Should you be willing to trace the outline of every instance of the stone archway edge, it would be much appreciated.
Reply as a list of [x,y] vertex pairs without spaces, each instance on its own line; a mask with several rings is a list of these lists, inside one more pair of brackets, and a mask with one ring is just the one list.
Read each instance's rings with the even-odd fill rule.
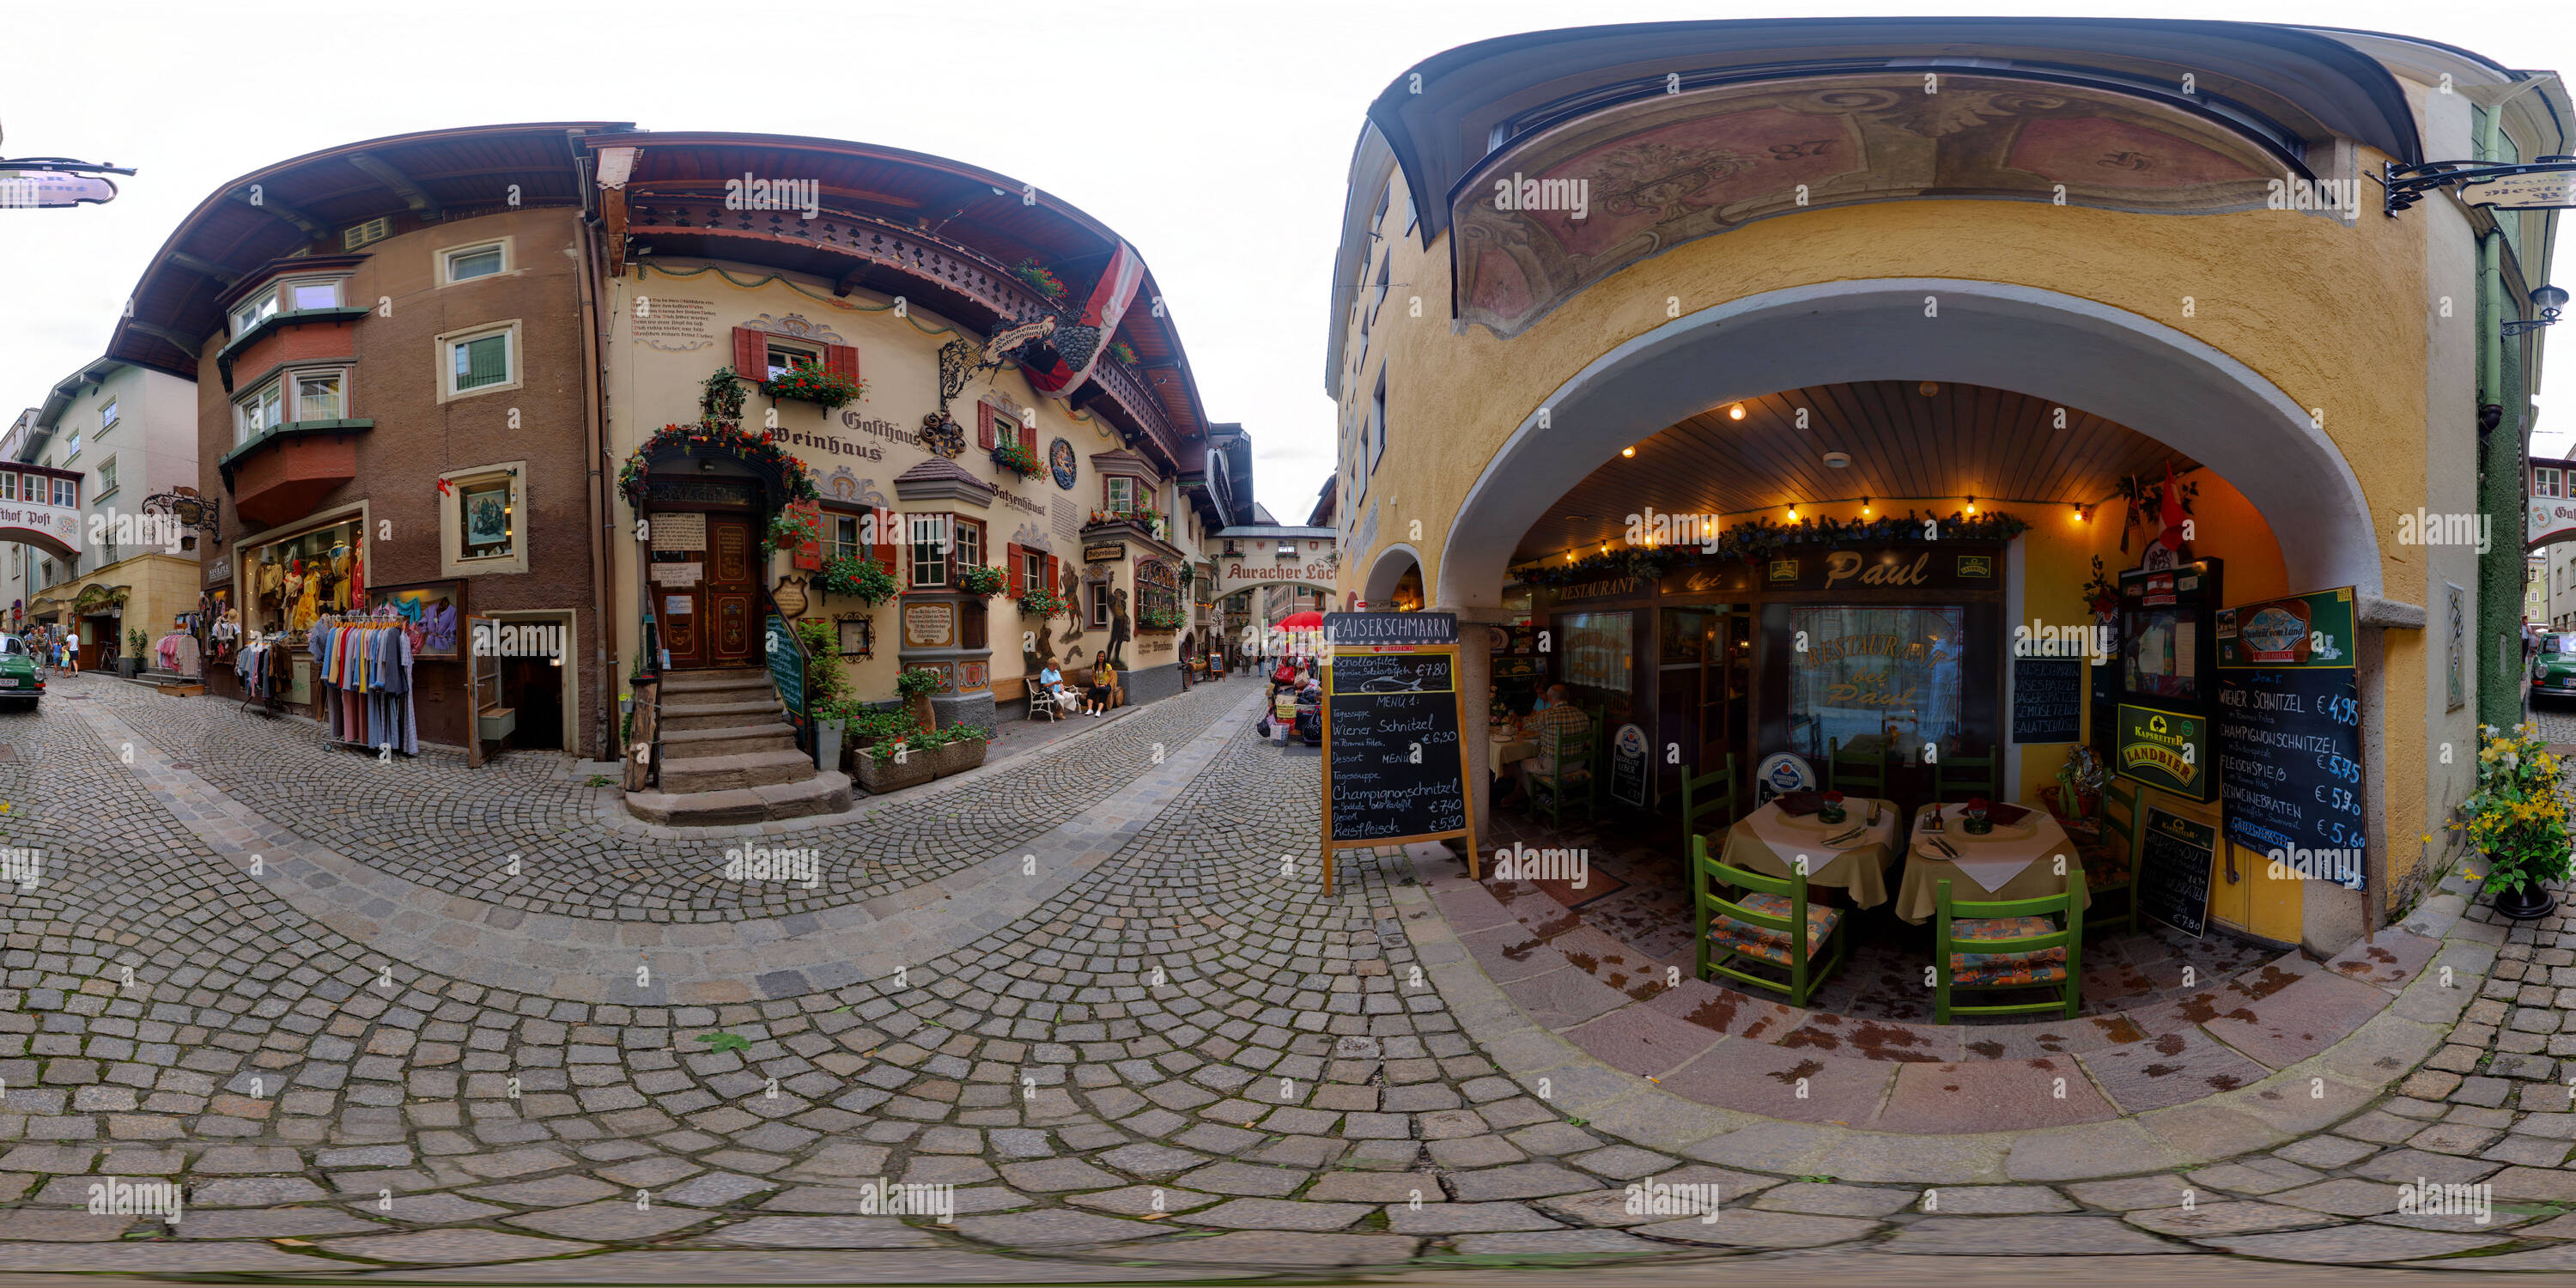
[[[555,1000],[649,1006],[739,1004],[882,980],[951,953],[1036,910],[1119,850],[1174,801],[1256,711],[1258,694],[1248,692],[1243,702],[1172,754],[1072,820],[969,867],[892,894],[820,911],[726,923],[666,923],[586,919],[523,911],[426,887],[367,866],[249,809],[185,768],[97,703],[74,707],[107,747],[133,747],[131,769],[146,789],[213,850],[228,856],[264,856],[263,878],[236,868],[232,879],[256,882],[294,909],[370,950],[368,969],[390,963],[400,977],[420,972]],[[635,985],[638,964],[651,966],[651,983]]]
[[[1433,981],[1470,1038],[1489,1052],[1503,1074],[1546,1099],[1601,1132],[1707,1163],[1773,1173],[1830,1175],[1846,1181],[1939,1184],[2069,1181],[2188,1168],[2287,1143],[2363,1112],[2437,1050],[2492,968],[2502,928],[2465,920],[2462,894],[2445,892],[2427,900],[2395,931],[2437,943],[2439,951],[2401,988],[2382,983],[2388,1002],[2331,1046],[2246,1085],[2163,1108],[2063,1126],[1956,1134],[1872,1130],[1845,1122],[1791,1120],[1701,1103],[1606,1062],[1577,1040],[1535,1019],[1486,974],[1459,935],[1459,915],[1509,917],[1482,885],[1453,872],[1445,850],[1408,847],[1433,917],[1409,912],[1407,928]],[[1898,1069],[1957,1070],[1965,1065],[1885,1064],[1889,1095]],[[2081,1061],[2055,1057],[2069,1079],[2086,1077]],[[1721,1036],[1711,1049],[1747,1039]]]

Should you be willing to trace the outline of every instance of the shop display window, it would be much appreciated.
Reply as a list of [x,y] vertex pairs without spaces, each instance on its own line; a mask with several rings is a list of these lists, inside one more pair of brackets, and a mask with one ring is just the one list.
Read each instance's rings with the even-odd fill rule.
[[281,631],[302,633],[318,615],[353,611],[364,607],[363,527],[355,518],[248,549],[244,557],[244,630],[262,634]]

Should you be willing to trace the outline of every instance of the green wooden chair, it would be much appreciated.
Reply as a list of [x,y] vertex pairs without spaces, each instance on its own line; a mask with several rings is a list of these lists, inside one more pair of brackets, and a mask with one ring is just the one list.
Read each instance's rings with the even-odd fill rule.
[[[1681,784],[1683,835],[1687,838],[1730,827],[1740,818],[1741,798],[1735,772],[1736,757],[1728,752],[1720,769],[1704,776],[1694,777],[1690,766],[1685,766]],[[1721,814],[1723,820],[1704,826],[1703,818],[1717,819]]]
[[2117,893],[2116,911],[2106,914],[2096,909],[2087,911],[2087,922],[2099,932],[2141,930],[2136,907],[2136,859],[2141,840],[2140,829],[2143,817],[2136,784],[2126,779],[2112,778],[2103,789],[2102,838],[2081,848],[2089,888],[2098,899]]
[[1887,794],[1887,762],[1886,741],[1882,738],[1873,752],[1855,753],[1842,749],[1837,740],[1828,740],[1828,787],[1849,797],[1884,798]]
[[1564,813],[1579,808],[1583,821],[1590,822],[1595,818],[1598,777],[1595,766],[1595,751],[1600,740],[1601,724],[1597,716],[1592,718],[1582,732],[1540,730],[1540,754],[1548,755],[1551,737],[1554,741],[1553,773],[1542,774],[1534,769],[1529,776],[1532,814],[1545,813],[1552,827],[1561,828]]
[[1940,802],[1957,802],[1981,797],[1991,801],[2000,799],[1996,754],[1991,752],[1985,756],[1945,755],[1935,766],[1935,797]]
[[[1707,981],[1717,974],[1759,988],[1787,994],[1791,1005],[1804,1008],[1815,989],[1841,967],[1847,950],[1844,910],[1810,902],[1805,874],[1777,878],[1726,865],[1709,857],[1707,835],[1689,836],[1697,947],[1697,977]],[[1757,963],[1788,972],[1785,982],[1748,969]],[[1734,899],[1727,896],[1729,889],[1752,892]]]
[[[2011,901],[1954,902],[1948,878],[1936,882],[1935,957],[1936,1023],[1949,1023],[1953,1014],[1998,1015],[2058,1012],[2063,1019],[2073,1019],[2081,1004],[2081,949],[2085,918],[2077,892],[2085,888],[2080,864],[2068,876],[2067,890],[2055,895]],[[2057,1000],[1972,1006],[1952,1004],[1952,992],[2044,989],[2058,992]]]

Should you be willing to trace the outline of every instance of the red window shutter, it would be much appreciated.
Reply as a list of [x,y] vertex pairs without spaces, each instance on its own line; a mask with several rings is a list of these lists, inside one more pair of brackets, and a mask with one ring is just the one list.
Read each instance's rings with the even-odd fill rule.
[[1022,446],[1034,456],[1036,449],[1036,431],[1034,426],[1023,422],[1019,429],[1019,440]]
[[1023,547],[1017,543],[1008,543],[1007,548],[1007,559],[1006,572],[1010,596],[1015,599],[1025,594],[1023,562]]
[[890,575],[901,577],[901,570],[897,564],[897,530],[900,520],[893,510],[880,508],[873,511],[876,524],[876,556]]
[[1060,594],[1060,569],[1061,565],[1058,557],[1049,554],[1047,561],[1047,588]]
[[854,383],[859,380],[859,370],[858,353],[855,347],[843,345],[824,345],[824,365],[826,373]]
[[995,410],[988,404],[978,403],[978,447],[986,452],[991,450],[996,446],[995,427]]
[[815,571],[820,569],[822,560],[821,531],[821,510],[818,502],[806,501],[792,503],[785,508],[788,512],[812,524],[812,539],[801,542],[792,550],[791,567],[799,571]]
[[766,333],[752,328],[737,327],[733,329],[734,345],[734,367],[737,374],[754,382],[767,379]]

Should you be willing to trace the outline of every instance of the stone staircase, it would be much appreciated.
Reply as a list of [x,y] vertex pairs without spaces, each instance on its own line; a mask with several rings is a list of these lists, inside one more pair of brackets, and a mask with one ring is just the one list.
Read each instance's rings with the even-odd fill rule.
[[851,807],[852,789],[848,776],[838,771],[818,772],[807,754],[799,750],[766,669],[748,667],[667,673],[660,688],[661,767],[659,791],[627,792],[628,811],[646,822],[676,826],[732,825],[840,812]]

